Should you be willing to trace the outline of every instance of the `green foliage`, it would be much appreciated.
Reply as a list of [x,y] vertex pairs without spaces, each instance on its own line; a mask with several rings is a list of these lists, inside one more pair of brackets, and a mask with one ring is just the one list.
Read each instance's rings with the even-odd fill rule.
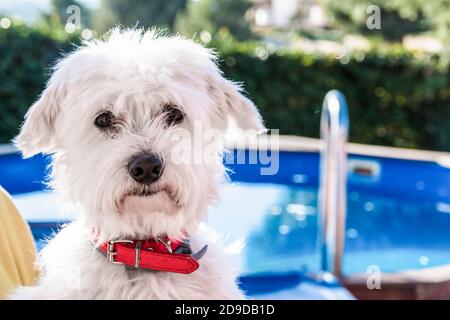
[[[448,40],[450,36],[448,32],[450,25],[450,1],[446,0],[436,0],[423,2],[423,0],[342,0],[338,1],[332,0],[319,0],[319,3],[325,8],[333,26],[342,31],[347,31],[361,33],[368,35],[379,35],[388,40],[398,40],[407,34],[428,31],[433,33],[442,39]],[[381,30],[369,30],[366,26],[366,20],[370,13],[366,13],[369,5],[378,5],[381,9]]]
[[350,121],[350,141],[360,143],[450,151],[450,77],[447,66],[440,57],[430,56],[419,61],[409,53],[401,50],[389,52],[375,52],[367,54],[357,53],[337,59],[330,57],[299,53],[288,53],[264,54],[264,48],[247,45],[230,48],[229,44],[226,49],[218,48],[222,58],[222,68],[227,76],[235,80],[243,82],[249,95],[259,107],[268,127],[280,129],[280,133],[314,137],[319,137],[320,114],[323,98],[327,91],[334,89],[341,90],[346,96],[349,105]]
[[76,34],[70,39],[60,26],[52,31],[49,26],[36,28],[30,28],[24,25],[14,25],[7,30],[0,29],[0,143],[8,143],[17,133],[26,111],[37,98],[43,89],[50,72],[50,67],[62,53],[68,51],[73,46],[69,43],[76,40]]
[[[220,35],[210,45],[217,48],[221,58],[221,66],[226,76],[234,80],[243,82],[248,94],[260,108],[268,128],[279,128],[281,134],[293,134],[318,138],[321,106],[324,95],[328,90],[339,89],[347,96],[351,121],[350,138],[352,142],[450,151],[450,75],[445,57],[433,56],[424,56],[419,59],[399,47],[394,46],[386,51],[380,49],[366,54],[356,52],[340,58],[296,52],[272,52],[256,43],[244,42],[237,43],[226,34]],[[38,29],[15,25],[6,30],[0,29],[0,143],[9,142],[16,134],[26,111],[42,90],[50,72],[49,68],[61,53],[71,49],[70,42],[76,38],[69,38],[57,28],[42,27]]]
[[249,24],[245,19],[245,15],[252,3],[248,0],[199,0],[189,2],[186,12],[178,15],[176,22],[176,30],[182,34],[190,37],[195,34],[199,34],[201,31],[205,30],[214,35],[222,29],[225,28],[235,37],[239,40],[249,39],[253,36]]
[[95,30],[102,33],[119,24],[126,27],[141,26],[148,28],[158,26],[169,30],[173,30],[175,19],[177,13],[184,10],[187,4],[187,0],[106,0],[102,0],[100,7],[95,13],[94,26]]

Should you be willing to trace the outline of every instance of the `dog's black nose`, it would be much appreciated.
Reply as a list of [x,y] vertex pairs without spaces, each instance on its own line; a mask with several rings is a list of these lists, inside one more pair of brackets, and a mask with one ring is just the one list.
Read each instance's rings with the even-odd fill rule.
[[163,163],[158,157],[153,154],[148,154],[146,155],[139,155],[133,158],[128,164],[128,171],[131,177],[136,181],[143,184],[150,184],[158,180],[161,176],[163,172]]

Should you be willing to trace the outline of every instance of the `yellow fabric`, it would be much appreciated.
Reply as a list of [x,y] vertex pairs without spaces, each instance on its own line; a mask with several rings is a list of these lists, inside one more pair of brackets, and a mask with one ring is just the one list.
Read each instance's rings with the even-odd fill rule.
[[27,286],[32,284],[37,276],[37,272],[33,266],[36,255],[35,244],[28,225],[23,219],[14,205],[10,197],[0,185],[0,299],[5,298],[8,292],[19,285]]

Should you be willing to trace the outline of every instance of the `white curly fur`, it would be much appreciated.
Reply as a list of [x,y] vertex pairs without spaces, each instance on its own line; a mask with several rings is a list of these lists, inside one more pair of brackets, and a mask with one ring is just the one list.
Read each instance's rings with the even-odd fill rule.
[[[216,57],[212,51],[184,38],[161,36],[155,31],[113,29],[107,39],[87,42],[59,61],[41,97],[30,109],[16,142],[26,158],[40,152],[53,155],[50,186],[76,207],[81,216],[59,232],[42,251],[38,263],[42,276],[35,287],[18,289],[13,293],[12,298],[119,299],[221,299],[244,298],[236,284],[236,274],[216,238],[199,226],[207,214],[207,209],[217,197],[220,185],[226,176],[222,161],[222,147],[219,142],[232,121],[244,130],[253,129],[259,131],[264,128],[259,114],[253,103],[242,95],[239,86],[223,78],[216,64]],[[193,249],[198,251],[206,242],[209,246],[207,253],[200,262],[200,268],[192,274],[186,275],[164,272],[133,271],[110,263],[96,251],[88,237],[93,227],[100,229],[100,241],[114,239],[143,239],[164,235],[179,239],[186,232],[190,234]],[[129,176],[126,165],[133,155],[148,152],[155,153],[164,160],[164,173],[153,187],[165,190],[151,196],[127,196],[132,189],[141,187]],[[94,118],[105,109],[112,111],[120,121],[115,132],[103,132],[94,126]],[[167,103],[180,107],[186,116],[182,123],[170,127],[164,124],[164,107]],[[195,138],[195,128],[199,123],[203,131],[214,130],[213,148],[207,145],[191,143]],[[193,161],[190,157],[195,152],[208,153],[208,161]]]

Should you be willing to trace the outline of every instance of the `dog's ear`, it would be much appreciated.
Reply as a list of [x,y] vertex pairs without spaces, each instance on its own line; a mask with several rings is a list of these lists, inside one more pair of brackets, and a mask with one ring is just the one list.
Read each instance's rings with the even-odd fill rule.
[[24,158],[28,158],[38,153],[44,153],[48,154],[53,152],[56,146],[56,142],[54,129],[55,121],[60,108],[59,103],[60,99],[61,89],[54,82],[50,81],[38,100],[31,106],[25,116],[25,120],[21,128],[19,135],[15,138],[13,142],[16,147],[22,151]]
[[262,118],[257,108],[252,101],[243,95],[241,86],[231,81],[224,78],[219,71],[209,79],[209,92],[213,98],[218,108],[219,116],[223,123],[223,127],[226,129],[233,125],[244,131],[251,130],[259,134],[266,131]]

